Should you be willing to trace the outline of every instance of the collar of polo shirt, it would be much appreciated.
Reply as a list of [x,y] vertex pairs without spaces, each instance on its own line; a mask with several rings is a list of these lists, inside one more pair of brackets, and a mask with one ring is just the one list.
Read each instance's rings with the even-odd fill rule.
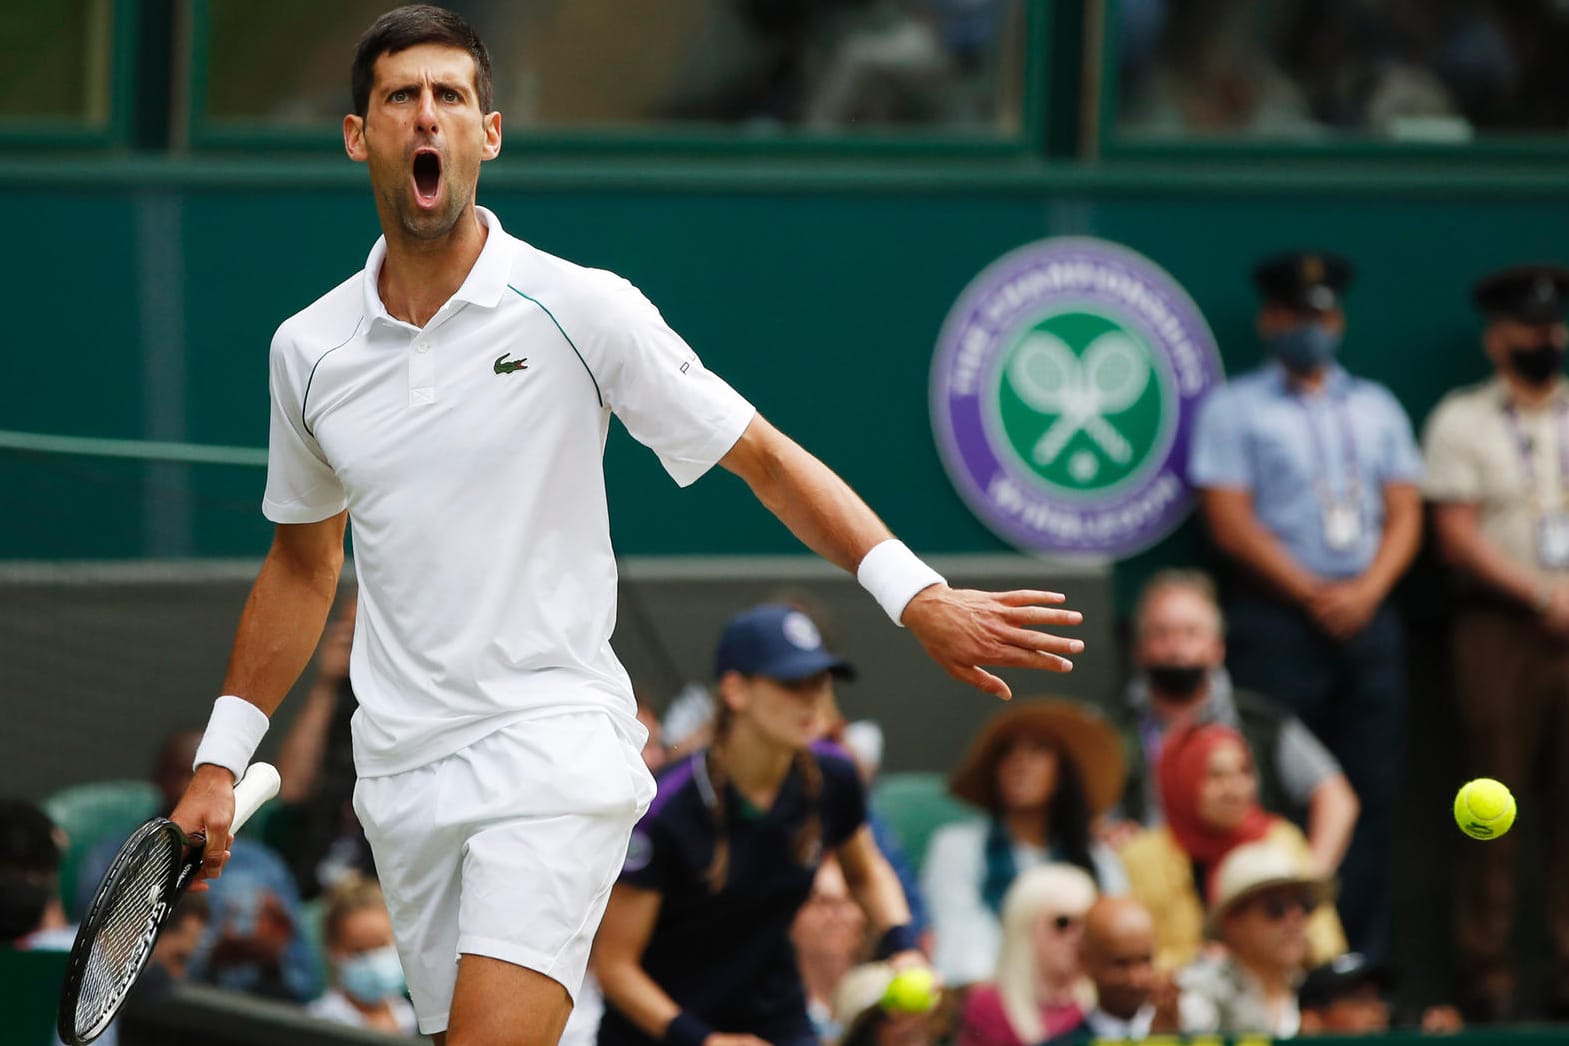
[[[511,247],[505,235],[488,235],[502,230],[495,215],[486,208],[476,206],[475,211],[487,230],[487,238],[481,253],[467,277],[451,299],[490,308],[499,305],[506,288],[513,261]],[[386,256],[386,240],[383,236],[378,238],[367,257],[362,288],[365,314],[373,324],[379,321],[402,323],[388,313],[380,297],[378,287],[379,272]]]

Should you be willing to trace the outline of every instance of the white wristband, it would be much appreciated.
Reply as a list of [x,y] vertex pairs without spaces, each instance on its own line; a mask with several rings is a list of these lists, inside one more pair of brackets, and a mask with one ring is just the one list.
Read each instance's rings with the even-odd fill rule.
[[934,584],[946,584],[945,579],[913,553],[904,543],[895,539],[888,539],[878,544],[865,555],[857,569],[857,580],[876,600],[894,622],[902,627],[902,615],[906,606],[918,593]]
[[251,702],[233,695],[223,695],[216,700],[206,729],[195,755],[193,770],[203,764],[217,765],[230,770],[238,781],[245,773],[269,725],[269,717]]

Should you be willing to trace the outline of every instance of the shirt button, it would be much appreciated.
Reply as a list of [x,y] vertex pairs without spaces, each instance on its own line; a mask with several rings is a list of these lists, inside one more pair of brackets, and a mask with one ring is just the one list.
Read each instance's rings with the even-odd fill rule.
[[416,342],[415,347],[416,351],[420,353],[425,353],[429,351],[429,344],[423,341]]

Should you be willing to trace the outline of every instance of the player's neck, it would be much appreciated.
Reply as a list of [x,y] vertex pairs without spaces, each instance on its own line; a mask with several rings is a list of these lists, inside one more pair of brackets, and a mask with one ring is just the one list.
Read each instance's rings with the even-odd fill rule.
[[488,230],[471,204],[446,235],[432,240],[423,240],[411,236],[395,222],[382,221],[387,248],[377,279],[377,292],[390,316],[418,327],[424,327],[461,286],[481,254],[488,237]]
[[792,750],[778,745],[736,722],[719,746],[719,755],[724,762],[730,781],[739,792],[760,809],[769,809],[788,773],[797,753]]

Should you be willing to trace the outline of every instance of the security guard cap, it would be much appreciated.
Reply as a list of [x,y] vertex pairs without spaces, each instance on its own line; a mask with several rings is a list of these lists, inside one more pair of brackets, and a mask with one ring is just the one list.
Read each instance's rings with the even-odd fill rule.
[[1545,324],[1563,321],[1569,308],[1569,268],[1551,264],[1531,264],[1511,267],[1491,273],[1477,282],[1473,289],[1473,298],[1477,306],[1490,317],[1506,317],[1530,324]]
[[1270,257],[1260,262],[1253,270],[1254,282],[1267,302],[1304,311],[1323,312],[1339,307],[1342,295],[1351,283],[1353,272],[1352,264],[1342,256],[1327,252],[1307,251],[1294,251]]

